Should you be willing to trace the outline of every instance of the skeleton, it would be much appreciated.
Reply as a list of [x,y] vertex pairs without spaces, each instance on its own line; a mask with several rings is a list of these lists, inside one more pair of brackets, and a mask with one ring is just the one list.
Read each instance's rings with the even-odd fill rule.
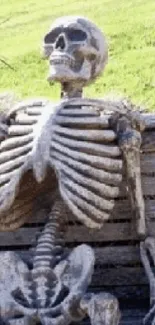
[[[48,80],[60,82],[62,87],[62,99],[57,105],[50,102],[34,101],[21,103],[8,112],[7,118],[10,122],[7,139],[3,140],[0,145],[0,230],[12,230],[23,224],[26,213],[19,214],[15,212],[22,190],[22,180],[28,172],[32,172],[35,179],[34,188],[46,183],[46,175],[52,175],[58,191],[63,203],[58,200],[58,215],[60,220],[66,205],[81,222],[91,228],[100,228],[105,220],[109,218],[115,202],[115,198],[119,196],[119,189],[122,178],[123,156],[125,161],[128,187],[134,189],[130,196],[137,223],[137,233],[141,236],[145,236],[144,204],[141,187],[140,168],[140,150],[141,138],[140,133],[144,128],[144,124],[139,113],[132,110],[132,105],[125,101],[91,100],[82,98],[82,88],[91,82],[102,72],[107,60],[107,47],[104,36],[96,26],[85,18],[77,17],[65,17],[56,20],[44,38],[44,56],[49,59],[50,68]],[[43,324],[53,324],[53,306],[61,291],[61,287],[67,287],[69,292],[59,298],[61,302],[61,309],[57,301],[59,318],[55,318],[55,323],[69,324],[74,319],[74,312],[79,320],[88,314],[93,325],[97,322],[107,325],[117,325],[119,321],[119,310],[117,300],[107,294],[85,296],[86,289],[90,281],[93,270],[93,254],[91,249],[85,246],[79,247],[69,255],[67,262],[61,257],[58,262],[53,256],[50,228],[54,229],[52,224],[55,220],[55,215],[53,214],[45,228],[45,233],[48,232],[49,242],[45,241],[44,232],[37,245],[36,254],[33,261],[33,268],[30,272],[25,265],[23,274],[24,290],[19,287],[11,289],[9,310],[6,311],[6,306],[0,301],[2,318],[6,323],[13,324],[15,315],[25,317],[19,324],[28,324],[32,321],[39,321]],[[76,251],[82,260],[83,254],[90,254],[90,264],[84,265],[80,275],[76,280]],[[69,265],[70,288],[63,275],[65,262]],[[35,278],[37,263],[41,269]],[[31,192],[27,181],[26,186],[27,192]],[[18,259],[19,271],[22,263]],[[26,283],[26,279],[30,279],[30,285]],[[13,254],[9,260],[15,260]],[[14,279],[18,278],[14,273]],[[79,283],[75,287],[74,282]],[[74,271],[73,260],[75,265]]]

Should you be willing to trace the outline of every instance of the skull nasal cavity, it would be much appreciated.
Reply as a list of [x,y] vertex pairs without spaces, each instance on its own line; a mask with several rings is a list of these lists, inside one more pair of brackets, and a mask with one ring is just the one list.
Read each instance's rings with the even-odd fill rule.
[[62,51],[65,47],[65,41],[63,36],[59,36],[59,37],[56,42],[56,49],[62,49]]

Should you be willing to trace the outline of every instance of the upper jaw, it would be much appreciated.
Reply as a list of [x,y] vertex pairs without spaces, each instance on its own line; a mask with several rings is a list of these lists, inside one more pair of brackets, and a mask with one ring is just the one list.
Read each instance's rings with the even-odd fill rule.
[[61,68],[62,66],[66,68],[67,67],[73,71],[73,72],[78,73],[83,65],[84,59],[82,56],[79,56],[79,58],[76,58],[72,55],[68,53],[64,53],[57,51],[53,51],[53,52],[50,57],[49,61],[51,66],[55,67],[56,69],[60,66]]
[[57,54],[55,52],[55,54],[53,53],[50,58],[50,65],[63,65],[71,67],[75,65],[75,60],[72,56],[65,54],[59,54],[61,53]]

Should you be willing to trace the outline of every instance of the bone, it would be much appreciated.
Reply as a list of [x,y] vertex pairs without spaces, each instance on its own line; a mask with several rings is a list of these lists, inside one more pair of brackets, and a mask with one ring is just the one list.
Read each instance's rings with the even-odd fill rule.
[[155,260],[155,238],[151,237],[147,237],[145,241],[140,243],[140,249],[141,259],[147,276],[149,281],[150,291],[150,309],[143,321],[143,324],[145,325],[150,324],[154,325],[155,323],[155,276],[154,272]]
[[74,194],[73,193],[73,192],[66,189],[66,192],[65,192],[69,199],[79,208],[87,214],[90,218],[94,220],[95,219],[100,222],[103,223],[104,220],[108,220],[109,218],[109,214],[98,209],[93,205],[85,200],[84,200],[80,197]]
[[55,162],[55,166],[56,166],[58,161],[62,162],[66,165],[80,172],[80,173],[90,177],[91,178],[110,185],[114,185],[118,186],[120,183],[122,179],[122,173],[114,173],[108,172],[102,169],[102,172],[100,169],[96,168],[93,167],[87,164],[80,162],[77,161],[69,157],[63,155],[57,152],[56,153],[52,152],[51,155],[51,160],[50,160],[52,167]]
[[[99,184],[98,182],[98,188],[94,187],[98,195],[104,198],[105,197],[107,199],[112,199],[117,197],[119,193],[119,189],[116,187],[113,188],[109,186],[104,184]],[[81,196],[85,193],[86,188],[83,186],[78,185],[75,181],[73,181],[68,177],[62,177],[61,182],[62,180],[65,184],[67,186],[72,190],[76,190],[76,191],[78,195],[78,190],[84,191],[82,195],[82,191],[81,193]]]
[[140,158],[140,154],[141,136],[139,132],[131,129],[132,130],[125,130],[119,138],[119,140],[120,146],[122,150],[126,168],[127,178],[127,182],[129,190],[129,195],[131,200],[131,204],[134,212],[135,214],[137,226],[137,233],[138,233],[140,237],[144,237],[146,233],[145,216],[145,209],[143,196],[142,191],[141,177]]
[[115,158],[120,156],[121,154],[119,147],[111,144],[107,145],[90,142],[79,141],[75,141],[75,140],[62,137],[56,134],[54,134],[52,138],[54,142],[55,141],[59,143],[58,144],[64,145],[70,148],[77,149],[78,151],[105,157],[111,157]]
[[34,127],[28,126],[25,125],[24,127],[20,125],[13,125],[9,127],[9,136],[14,136],[25,135],[29,134],[33,132],[33,128]]
[[[154,265],[155,267],[155,238],[151,237],[147,237],[144,242],[141,242],[140,247],[141,258],[145,269],[145,271],[149,280],[150,284],[153,285],[152,289],[155,290],[155,276],[153,270]],[[152,260],[154,264],[151,269],[151,266],[149,257],[150,255]],[[153,298],[154,296],[155,291],[153,294]],[[154,282],[154,286],[153,284]]]
[[29,99],[18,103],[10,110],[8,114],[9,116],[9,117],[13,115],[22,111],[23,111],[28,108],[32,108],[33,106],[34,110],[36,105],[38,110],[39,108],[38,109],[39,105],[41,107],[45,106],[48,102],[49,101],[42,99],[44,100],[40,99],[41,100],[37,99]]
[[26,109],[26,113],[31,116],[36,116],[36,115],[40,116],[43,110],[43,107],[38,108],[37,106],[37,108],[33,107],[34,108],[28,108]]
[[62,116],[56,116],[55,118],[55,122],[61,126],[65,126],[72,127],[72,126],[78,128],[86,128],[86,129],[90,128],[95,129],[95,128],[100,129],[107,129],[109,126],[109,120],[108,116],[107,118],[103,116],[97,117],[78,117],[66,116],[68,117]]
[[76,217],[89,228],[94,228],[98,229],[101,228],[101,224],[98,223],[91,219],[80,209],[71,201],[65,191],[66,191],[65,186],[64,188],[62,184],[60,186],[60,190],[62,197],[67,204],[68,206]]
[[[86,178],[86,177],[70,169],[69,170],[64,168],[62,168],[63,172],[63,174],[66,174],[70,179],[74,180],[76,185],[79,184],[81,185],[81,189],[89,189],[91,192],[100,193],[102,196],[104,191],[105,198],[106,197],[111,198],[117,197],[119,192],[119,188],[118,187],[110,186],[107,185],[96,181],[90,178]],[[106,203],[104,201],[103,199],[103,203]],[[103,206],[106,207],[106,205],[106,204]],[[63,175],[62,178],[63,180]],[[111,205],[110,203],[109,205]],[[107,206],[107,210],[108,208]],[[108,204],[107,205],[108,206]]]
[[20,156],[11,161],[9,161],[0,165],[0,174],[2,174],[13,169],[19,168],[25,161],[25,156]]
[[19,136],[7,139],[0,144],[0,151],[4,151],[4,150],[16,148],[27,144],[31,141],[33,140],[33,134],[28,134],[28,135],[17,137]]
[[80,108],[69,108],[68,104],[67,107],[68,108],[63,108],[59,110],[58,114],[60,115],[58,116],[62,116],[77,117],[81,117],[83,118],[96,117],[94,116],[98,117],[100,115],[98,111],[96,111],[92,108],[93,109],[89,108],[83,108],[83,107],[79,109]]
[[10,150],[2,152],[1,151],[0,158],[0,164],[2,163],[6,163],[6,162],[14,159],[15,158],[20,156],[21,155],[28,153],[32,148],[32,143],[30,143],[30,144]]
[[70,129],[66,128],[55,125],[54,125],[52,129],[53,129],[53,132],[55,132],[62,135],[62,136],[66,136],[72,138],[80,140],[91,141],[95,141],[99,142],[103,141],[107,142],[111,142],[115,140],[116,140],[116,134],[114,131],[110,130],[88,130]]
[[[63,180],[64,177],[69,177],[75,181],[75,185],[73,182],[73,187],[74,191],[76,191],[78,195],[82,196],[82,197],[91,202],[99,208],[104,211],[106,210],[110,210],[112,209],[114,205],[114,201],[102,197],[94,193],[95,188],[98,188],[98,182],[94,182],[93,180],[88,178],[84,177],[78,173],[74,172],[76,171],[72,169],[63,163],[57,162],[57,166],[60,171],[63,171],[63,173],[61,172],[60,174]],[[92,186],[92,190],[91,188]]]
[[[44,56],[49,59],[50,67],[48,81],[59,81],[63,86],[65,83],[66,92],[62,86],[62,90],[65,97],[66,93],[68,97],[77,97],[84,85],[96,78],[103,70],[105,66],[107,61],[108,51],[108,47],[104,36],[98,28],[90,21],[82,17],[70,17],[70,18],[66,25],[66,20],[62,18],[62,21],[58,20],[51,28],[49,32],[45,35],[44,39],[43,50]],[[83,33],[82,39],[78,38],[75,33],[75,28],[73,31],[73,25],[82,35]],[[59,45],[60,37],[64,44],[64,48],[62,50]],[[74,35],[74,40],[72,40],[67,36],[72,32]],[[55,28],[58,31],[56,35],[53,39],[53,34],[55,34]],[[93,60],[88,59],[93,55]],[[67,87],[69,83],[70,87]],[[63,30],[63,34],[61,31]]]
[[11,177],[13,177],[15,175],[16,171],[17,170],[13,171],[10,172],[6,173],[5,173],[1,175],[0,176],[0,185],[5,184],[3,183],[8,183],[10,181]]
[[21,113],[17,115],[16,119],[16,123],[20,124],[21,125],[31,125],[37,122],[38,121],[38,117],[33,116],[29,116],[23,113]]
[[71,157],[77,161],[88,163],[88,165],[100,168],[102,168],[109,171],[118,172],[122,170],[122,160],[120,159],[115,159],[103,157],[96,156],[90,155],[73,150],[58,144],[53,141],[51,151],[53,150],[54,151],[55,150],[61,153],[66,156]]
[[118,300],[112,295],[108,293],[104,292],[101,292],[97,294],[89,294],[88,298],[86,294],[86,298],[84,297],[80,303],[81,310],[88,316],[89,316],[91,325],[101,324],[108,325],[119,325],[120,323],[121,314],[120,312]]
[[87,107],[92,107],[97,111],[104,112],[105,114],[113,112],[123,113],[125,114],[127,113],[127,109],[122,104],[120,107],[120,101],[115,103],[114,101],[106,100],[102,99],[98,99],[78,98],[73,98],[68,100],[67,105],[68,106],[77,107],[75,106],[83,107],[83,106]]

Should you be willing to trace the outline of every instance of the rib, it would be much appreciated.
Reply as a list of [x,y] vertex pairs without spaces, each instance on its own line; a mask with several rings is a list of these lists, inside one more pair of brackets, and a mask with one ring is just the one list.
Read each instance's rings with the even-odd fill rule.
[[79,171],[79,172],[92,178],[93,179],[99,180],[100,182],[104,182],[111,185],[116,185],[116,186],[121,182],[122,178],[122,173],[112,173],[106,172],[104,169],[100,170],[89,165],[81,162],[79,162],[69,157],[63,155],[57,152],[52,152],[50,162],[52,166],[54,165],[56,169],[57,163],[58,161],[62,162],[75,170]]
[[99,228],[103,225],[99,223],[92,220],[81,210],[72,202],[71,201],[68,197],[68,196],[65,192],[66,189],[62,186],[62,183],[60,186],[60,191],[62,196],[64,200],[75,216],[77,216],[79,220],[85,224],[88,228]]
[[53,141],[51,150],[53,150],[57,151],[66,156],[71,157],[77,161],[88,163],[88,165],[93,166],[97,168],[103,168],[110,171],[114,171],[118,172],[122,170],[122,160],[120,159],[115,159],[103,157],[93,156],[95,155],[89,155],[85,153],[77,152],[79,151],[72,150],[57,143]]
[[38,116],[34,117],[36,116],[29,116],[23,113],[19,113],[21,114],[17,115],[16,119],[16,123],[22,125],[32,125],[38,121]]
[[[119,192],[119,188],[117,187],[113,188],[107,185],[103,184],[98,184],[98,188],[94,188],[96,193],[98,193],[100,196],[105,197],[111,199],[112,199],[118,196]],[[85,193],[85,189],[86,190],[84,186],[80,186],[79,184],[67,177],[61,177],[61,181],[63,182],[72,190],[76,189],[76,191],[78,195],[83,195],[83,190]],[[77,191],[82,191],[80,192],[82,193],[78,194],[79,192]]]
[[12,149],[11,151],[11,149],[7,151],[2,152],[0,155],[0,164],[2,163],[6,163],[6,162],[11,160],[17,157],[27,153],[32,149],[32,143],[29,143],[25,146],[24,146]]
[[0,165],[0,174],[2,174],[6,172],[11,170],[12,168],[16,169],[18,167],[19,169],[19,165],[23,164],[25,161],[25,156],[20,156],[16,158],[17,159],[11,160],[9,161]]
[[114,131],[110,130],[88,130],[70,129],[66,128],[58,126],[59,125],[54,125],[52,128],[53,132],[55,132],[62,135],[66,137],[66,136],[70,138],[81,140],[90,141],[95,141],[99,142],[101,141],[110,142],[115,140],[116,139],[116,135]]
[[90,142],[78,141],[71,139],[63,137],[63,139],[60,135],[54,134],[52,140],[59,143],[60,144],[73,149],[75,150],[76,149],[81,152],[84,152],[90,154],[94,154],[98,156],[115,157],[113,158],[120,156],[121,154],[121,152],[118,146],[112,145],[107,145]]
[[[83,177],[71,169],[67,166],[62,164],[63,168],[60,167],[60,162],[58,162],[58,169],[59,167],[61,171],[62,169],[64,174],[63,176],[61,172],[60,174],[62,178],[67,176],[74,180],[76,184],[76,185],[80,185],[75,187],[77,188],[77,192],[80,188],[85,191],[83,193],[83,191],[79,193],[79,191],[77,194],[84,197],[87,200],[91,202],[98,207],[104,211],[106,210],[110,210],[112,209],[114,205],[114,201],[102,197],[96,194],[92,190],[96,189],[94,187],[93,189],[93,184],[91,184],[93,182],[91,178],[90,180],[85,177],[85,181],[82,179]],[[90,183],[92,188],[91,190],[89,187],[84,187],[83,185],[87,186],[87,182]],[[97,185],[97,182],[96,183]]]
[[31,141],[33,140],[33,135],[32,133],[24,136],[22,136],[18,137],[18,136],[11,138],[7,139],[2,142],[1,143],[0,147],[0,151],[5,151],[3,150],[11,149],[22,146],[22,145],[26,145],[27,144]]
[[84,119],[82,115],[82,117],[76,117],[75,115],[74,119],[72,116],[66,116],[68,117],[56,115],[55,120],[55,122],[59,125],[72,127],[76,127],[76,128],[80,127],[84,127],[88,128],[88,127],[100,129],[108,128],[109,126],[109,117],[105,116],[107,117],[101,116],[103,117],[84,117]]
[[86,118],[88,117],[97,116],[95,117],[99,116],[99,112],[96,111],[92,109],[88,108],[79,108],[81,109],[76,108],[72,109],[74,108],[68,108],[67,106],[67,109],[65,108],[59,110],[58,113],[59,116],[63,116],[78,117]]
[[9,127],[9,136],[16,136],[29,134],[33,132],[33,127],[31,126],[26,126],[25,124],[24,128],[22,125],[13,125]]
[[65,188],[65,192],[68,197],[71,201],[72,202],[85,213],[92,219],[96,221],[103,222],[105,220],[109,219],[109,214],[100,210],[93,205],[84,200],[80,197],[76,195],[72,192],[66,189]]

